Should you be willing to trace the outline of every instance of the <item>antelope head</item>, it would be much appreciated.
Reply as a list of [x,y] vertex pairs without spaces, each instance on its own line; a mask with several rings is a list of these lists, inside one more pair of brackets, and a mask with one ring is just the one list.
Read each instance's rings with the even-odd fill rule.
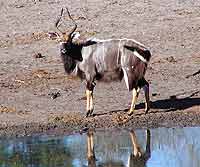
[[58,32],[52,32],[48,33],[50,39],[55,39],[59,41],[60,43],[60,53],[64,64],[65,70],[68,74],[72,72],[75,68],[77,60],[78,61],[82,61],[81,49],[81,45],[77,45],[76,43],[73,43],[73,38],[77,35],[75,32],[76,28],[77,30],[77,25],[73,18],[71,16],[68,9],[66,7],[67,12],[69,17],[72,21],[74,25],[72,29],[68,32],[62,31],[60,28],[61,23],[60,22],[62,18],[64,9],[62,7],[60,15],[57,20],[55,24],[56,30],[57,28]]

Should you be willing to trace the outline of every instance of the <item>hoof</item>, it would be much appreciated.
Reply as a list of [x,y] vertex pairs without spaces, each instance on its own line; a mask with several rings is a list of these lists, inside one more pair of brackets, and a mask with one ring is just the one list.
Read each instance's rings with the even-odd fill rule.
[[89,112],[88,110],[85,116],[86,118],[89,117]]
[[145,108],[145,114],[147,114],[150,109],[151,108],[147,108],[146,110]]
[[133,111],[129,111],[128,114],[128,116],[132,116],[133,115]]
[[86,117],[88,117],[92,116],[93,110],[92,108],[92,110],[88,110],[86,114]]
[[86,118],[90,116],[90,110],[88,110],[86,114]]

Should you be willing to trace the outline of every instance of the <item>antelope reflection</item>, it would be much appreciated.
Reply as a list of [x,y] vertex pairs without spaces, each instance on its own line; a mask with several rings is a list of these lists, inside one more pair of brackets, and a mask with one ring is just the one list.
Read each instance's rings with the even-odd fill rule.
[[150,139],[151,137],[150,130],[147,129],[146,132],[146,148],[144,152],[141,151],[140,145],[139,145],[135,134],[133,130],[132,130],[129,132],[130,134],[132,144],[132,148],[133,152],[130,155],[128,161],[128,166],[131,167],[145,167],[147,161],[150,157],[151,153],[150,146]]
[[93,140],[94,136],[94,132],[93,130],[89,130],[87,134],[87,153],[88,163],[88,167],[96,167],[96,161],[94,149],[94,138]]
[[[151,141],[150,139],[151,137],[150,130],[146,130],[146,147],[144,152],[143,153],[140,146],[138,143],[137,138],[134,131],[132,129],[129,133],[132,145],[132,152],[129,156],[128,161],[128,167],[145,167],[146,163],[150,157],[151,153],[150,146]],[[88,163],[88,167],[97,167],[95,154],[94,147],[94,132],[93,130],[89,130],[87,134],[87,153]],[[113,162],[109,162],[108,164],[102,164],[99,166],[108,166],[110,167],[115,166],[115,167],[119,166],[121,167],[125,165],[121,164],[117,164]]]

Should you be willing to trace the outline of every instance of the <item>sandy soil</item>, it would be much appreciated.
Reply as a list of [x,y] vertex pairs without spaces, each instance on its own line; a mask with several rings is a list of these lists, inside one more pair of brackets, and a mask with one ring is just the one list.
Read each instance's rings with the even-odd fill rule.
[[[198,126],[200,122],[200,36],[200,1],[196,0],[168,0],[167,2],[163,0],[145,0],[141,1],[121,0],[70,0],[66,1],[62,0],[9,0],[7,1],[0,1],[0,136],[11,135],[21,136],[41,132],[55,132],[53,133],[77,131],[90,127],[97,128],[139,128],[167,126],[167,127],[178,126]],[[68,7],[72,15],[78,24],[78,30],[84,38],[94,36],[102,39],[107,38],[120,38],[124,37],[136,39],[149,47],[153,55],[146,76],[147,80],[151,83],[151,94],[152,108],[148,115],[144,115],[144,96],[141,92],[136,108],[136,112],[132,117],[128,117],[126,112],[130,105],[131,101],[131,93],[127,91],[124,81],[120,83],[113,83],[109,84],[97,83],[95,90],[95,116],[91,118],[84,118],[85,114],[85,83],[77,79],[65,75],[63,67],[59,55],[59,44],[54,41],[49,40],[45,33],[55,31],[54,24],[57,17],[62,7]],[[66,30],[70,30],[72,23],[66,18]]]

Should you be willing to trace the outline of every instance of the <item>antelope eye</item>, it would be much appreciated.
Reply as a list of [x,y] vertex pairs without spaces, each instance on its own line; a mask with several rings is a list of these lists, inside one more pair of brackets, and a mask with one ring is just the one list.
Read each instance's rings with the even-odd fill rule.
[[67,52],[67,50],[65,49],[61,49],[61,53],[66,54]]
[[71,50],[71,46],[72,48],[71,44],[68,44],[68,42],[65,46],[66,51],[67,50]]

